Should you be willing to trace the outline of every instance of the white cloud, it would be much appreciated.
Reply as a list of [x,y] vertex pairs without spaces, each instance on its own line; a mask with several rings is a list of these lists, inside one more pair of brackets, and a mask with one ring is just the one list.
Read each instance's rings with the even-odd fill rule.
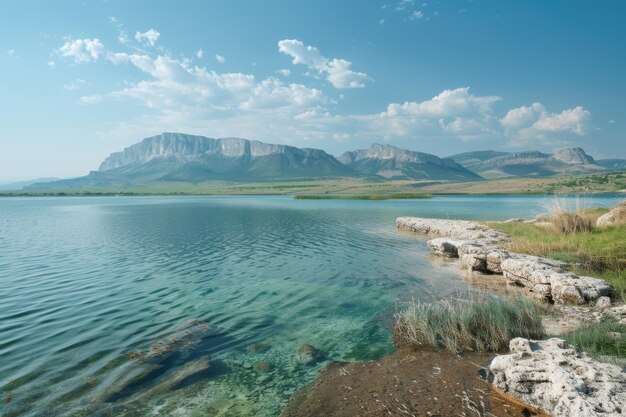
[[413,11],[409,17],[409,19],[413,21],[418,20],[420,20],[425,17],[423,12],[418,10],[419,11]]
[[365,86],[364,82],[371,79],[366,73],[351,71],[352,62],[342,59],[335,58],[329,59],[323,56],[317,48],[305,45],[302,41],[295,39],[286,39],[278,42],[279,51],[292,57],[294,65],[302,64],[315,71],[320,75],[324,76],[334,87],[339,89],[354,88],[361,88]]
[[7,49],[7,53],[9,56],[13,56],[15,54],[15,50],[13,49],[9,49],[8,51]]
[[217,54],[216,53],[215,58],[219,63],[224,63],[226,60],[224,56]]
[[555,138],[560,134],[566,134],[585,135],[587,128],[587,124],[592,114],[581,106],[570,109],[566,109],[558,113],[552,113],[548,112],[544,105],[538,102],[536,102],[529,106],[522,106],[511,110],[500,120],[501,124],[505,129],[507,136],[511,138],[511,143],[520,146],[524,145],[535,140],[544,140],[551,134]]
[[87,105],[94,104],[101,102],[103,99],[103,97],[98,95],[94,95],[92,96],[82,96],[79,101],[80,104],[83,104]]
[[141,42],[147,45],[154,46],[160,36],[160,33],[154,29],[150,29],[147,31],[142,33],[138,31],[137,31],[135,35],[135,39],[139,42]]
[[73,58],[76,63],[84,63],[97,61],[104,51],[104,46],[97,38],[91,39],[86,38],[86,39],[67,40],[57,51],[61,56]]
[[49,68],[54,69],[56,68],[56,64],[55,61],[51,60],[49,62],[48,60],[47,66],[48,64]]
[[195,54],[198,59],[201,59],[204,55],[204,51],[201,49],[199,49]]
[[470,93],[469,87],[445,90],[433,98],[420,102],[390,103],[384,112],[377,114],[361,117],[360,121],[369,124],[371,129],[379,132],[383,138],[410,136],[421,137],[452,136],[464,140],[500,136],[498,120],[493,114],[493,104],[502,99],[496,96],[475,96]]
[[400,0],[400,1],[396,7],[396,11],[402,11],[413,5],[416,2],[413,0]]
[[[106,50],[98,40],[67,41],[58,52],[79,62],[93,62],[102,57],[114,65],[137,68],[143,75],[137,82],[123,81],[124,87],[99,94],[80,97],[81,105],[93,105],[104,100],[124,100],[138,103],[149,110],[141,116],[121,124],[105,136],[125,135],[130,140],[143,136],[148,132],[177,130],[215,136],[239,136],[301,145],[314,140],[317,147],[322,141],[356,141],[360,143],[384,140],[507,140],[517,143],[539,137],[544,142],[570,134],[584,134],[589,113],[580,106],[550,114],[540,102],[514,109],[503,115],[496,114],[494,107],[501,98],[494,95],[475,95],[466,87],[444,90],[430,98],[389,104],[378,112],[363,114],[340,114],[335,111],[337,101],[330,98],[320,89],[274,77],[258,78],[253,74],[212,71],[185,57],[143,52],[129,53]],[[312,76],[327,80],[334,88],[353,88],[362,86],[368,75],[350,70],[351,62],[339,58],[331,59],[324,57],[318,49],[296,40],[281,40],[278,50],[292,57],[293,63],[305,65]],[[85,82],[79,79],[65,86],[69,91],[79,88]],[[285,78],[292,72],[288,69],[275,71]]]
[[122,30],[120,30],[118,34],[118,42],[122,44],[127,44],[129,40],[128,36],[126,32]]
[[196,108],[194,111],[228,113],[243,110],[251,111],[266,108],[292,108],[296,111],[300,107],[313,106],[327,102],[327,98],[322,91],[297,84],[287,84],[275,78],[257,81],[254,75],[238,73],[218,73],[202,67],[194,66],[187,59],[177,59],[166,56],[151,57],[147,55],[119,53],[111,53],[107,58],[116,65],[131,64],[151,77],[124,89],[110,93],[109,97],[134,99],[152,108],[162,110],[167,109]]
[[79,78],[75,80],[63,85],[63,88],[68,91],[71,91],[76,90],[80,88],[87,83],[86,82],[86,81],[82,79]]

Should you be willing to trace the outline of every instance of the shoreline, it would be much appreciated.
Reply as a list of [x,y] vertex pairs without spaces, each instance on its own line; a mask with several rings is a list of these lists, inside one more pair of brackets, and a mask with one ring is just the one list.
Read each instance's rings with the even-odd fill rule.
[[[288,417],[314,416],[322,412],[332,415],[372,415],[413,415],[411,405],[421,414],[436,415],[443,410],[484,415],[499,406],[492,401],[495,397],[507,402],[507,415],[532,416],[618,416],[626,406],[626,370],[622,367],[596,361],[582,352],[578,353],[562,339],[554,338],[538,341],[517,338],[510,341],[510,354],[482,353],[483,357],[492,357],[488,372],[495,376],[493,383],[473,379],[467,367],[473,354],[455,355],[443,351],[419,350],[412,355],[422,355],[412,373],[401,372],[397,363],[411,359],[411,353],[397,347],[396,352],[374,361],[347,363],[331,362],[310,385],[293,395],[281,416]],[[511,252],[500,247],[511,238],[504,233],[471,221],[401,217],[396,220],[397,229],[434,238],[427,242],[434,255],[446,258],[457,258],[460,269],[498,278],[510,285],[525,287],[525,295],[550,303],[552,310],[569,319],[590,316],[597,322],[608,316],[626,324],[626,305],[612,303],[610,285],[601,279],[576,275],[565,270],[566,262]],[[412,383],[431,371],[433,358],[446,358],[457,367],[456,377],[462,374],[461,380],[449,385],[443,380],[438,395],[422,384],[422,391],[403,392],[406,398],[399,398],[404,385]],[[458,388],[461,382],[480,392],[481,383],[488,387],[488,393],[483,391],[478,401],[467,396],[466,386],[461,389],[466,398],[463,403]],[[378,393],[396,390],[395,402],[385,401]],[[447,399],[432,408],[440,396]],[[393,381],[387,378],[386,374],[393,374]],[[450,387],[456,395],[450,398]],[[573,384],[583,384],[583,388]]]

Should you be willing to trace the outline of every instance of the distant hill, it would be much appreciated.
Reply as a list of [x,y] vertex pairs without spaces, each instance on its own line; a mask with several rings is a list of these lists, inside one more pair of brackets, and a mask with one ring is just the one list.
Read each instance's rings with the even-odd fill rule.
[[520,176],[529,177],[546,177],[561,174],[576,174],[600,172],[605,171],[605,167],[600,165],[581,148],[564,148],[552,154],[548,154],[537,151],[528,151],[511,153],[488,151],[471,152],[454,155],[449,157],[470,170],[486,178],[503,178]]
[[344,153],[338,159],[349,167],[365,175],[383,177],[389,179],[425,179],[458,181],[477,180],[482,178],[451,159],[441,158],[434,155],[402,149],[389,145],[374,144],[368,148]]
[[322,150],[274,144],[239,138],[211,138],[180,133],[164,133],[143,140],[109,156],[100,164],[99,169],[81,177],[63,180],[48,178],[0,187],[5,190],[50,191],[94,191],[105,190],[112,192],[135,189],[163,190],[174,191],[211,181],[240,183],[251,182],[314,180],[338,178],[355,178],[379,180],[428,180],[446,182],[476,181],[485,178],[534,177],[546,177],[562,174],[597,173],[626,168],[626,160],[613,159],[596,161],[580,148],[565,148],[552,155],[536,151],[516,152],[477,151],[458,154],[448,158],[440,158],[435,155],[402,149],[389,145],[374,144],[368,148],[346,152],[337,158]]
[[612,170],[626,170],[626,159],[601,159],[595,161],[597,165],[599,165],[607,169]]
[[144,140],[119,152],[113,153],[102,162],[98,171],[94,171],[85,177],[45,184],[35,184],[28,189],[54,188],[81,189],[117,186],[134,187],[157,182],[182,182],[197,183],[209,180],[240,181],[269,180],[357,176],[355,171],[341,163],[333,156],[319,149],[299,148],[283,145],[268,144],[256,141],[238,138],[228,138],[216,139],[177,133],[164,133]]
[[4,183],[0,184],[0,191],[7,191],[20,190],[26,187],[36,183],[46,183],[60,180],[60,178],[50,177],[43,178],[39,178],[31,180],[17,182],[9,183]]

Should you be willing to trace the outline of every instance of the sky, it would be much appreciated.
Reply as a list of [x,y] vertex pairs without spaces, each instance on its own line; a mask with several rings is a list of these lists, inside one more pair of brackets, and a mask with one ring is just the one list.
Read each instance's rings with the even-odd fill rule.
[[336,155],[378,142],[443,156],[469,151],[490,149],[504,151],[538,150],[548,152],[567,146],[580,146],[595,158],[626,158],[626,24],[626,2],[618,0],[579,1],[575,0],[488,0],[300,1],[293,0],[241,1],[49,1],[3,1],[0,12],[0,182],[24,180],[41,177],[75,177],[96,169],[106,155],[161,132],[180,132],[211,137],[239,137],[296,146],[320,148]]

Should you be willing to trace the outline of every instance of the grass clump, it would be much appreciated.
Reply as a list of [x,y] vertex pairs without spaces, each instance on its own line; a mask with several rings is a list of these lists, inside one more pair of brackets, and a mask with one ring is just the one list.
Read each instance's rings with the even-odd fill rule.
[[466,300],[457,299],[428,303],[412,301],[404,311],[396,315],[394,330],[394,341],[397,346],[444,348],[454,352],[469,351],[501,351],[508,348],[509,340],[516,337],[541,338],[544,333],[538,308],[532,301],[521,295],[510,298],[493,295],[481,294]]
[[390,193],[392,194],[369,195],[336,195],[338,194],[330,195],[295,195],[293,199],[304,200],[380,200],[403,199],[426,199],[431,198],[431,194],[419,193]]
[[[511,240],[507,245],[507,249],[516,252],[557,259],[570,263],[574,272],[580,275],[589,275],[603,279],[613,286],[613,294],[616,299],[626,300],[626,233],[626,225],[619,225],[599,228],[594,226],[597,218],[607,210],[600,209],[587,209],[572,213],[551,215],[538,219],[537,224],[519,223],[493,223],[488,226],[506,233],[511,236]],[[580,220],[572,220],[575,216],[581,219],[585,225],[580,226]]]
[[626,358],[626,325],[610,321],[605,321],[600,323],[586,326],[564,336],[564,338],[568,343],[585,352],[595,359],[603,359],[608,356],[622,358]]

